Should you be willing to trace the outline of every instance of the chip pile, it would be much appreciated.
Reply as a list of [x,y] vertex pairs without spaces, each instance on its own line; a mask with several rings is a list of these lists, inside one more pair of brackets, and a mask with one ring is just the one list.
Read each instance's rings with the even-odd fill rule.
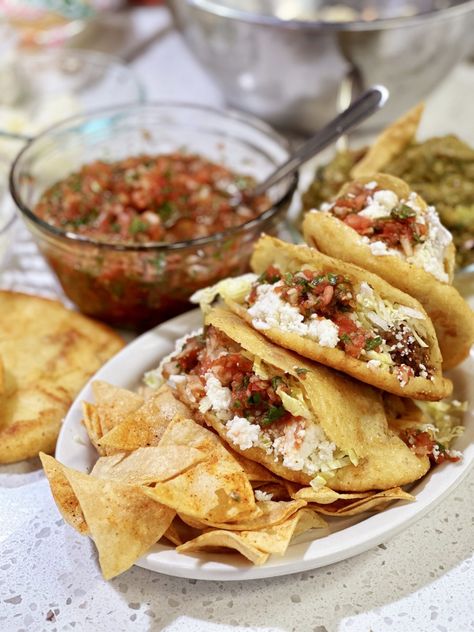
[[193,421],[189,411],[166,386],[145,396],[97,380],[93,385],[94,403],[84,403],[84,423],[91,441],[99,455],[90,475],[68,468],[47,454],[41,454],[41,460],[57,505],[66,522],[82,534],[91,536],[97,548],[101,568],[105,579],[111,579],[129,568],[157,542],[174,545],[177,551],[184,554],[233,550],[254,564],[263,565],[271,555],[283,555],[294,538],[306,531],[314,530],[314,538],[327,534],[327,524],[321,515],[352,516],[368,510],[380,509],[392,500],[413,500],[412,496],[399,488],[378,492],[340,493],[327,488],[304,487],[280,478],[261,465],[233,451],[213,432]]

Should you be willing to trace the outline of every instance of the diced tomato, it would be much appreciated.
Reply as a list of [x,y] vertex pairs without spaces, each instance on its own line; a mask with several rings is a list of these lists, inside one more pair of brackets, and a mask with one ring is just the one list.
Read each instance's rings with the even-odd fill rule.
[[350,214],[342,221],[362,235],[368,235],[373,233],[374,222],[372,219],[368,218],[355,214]]

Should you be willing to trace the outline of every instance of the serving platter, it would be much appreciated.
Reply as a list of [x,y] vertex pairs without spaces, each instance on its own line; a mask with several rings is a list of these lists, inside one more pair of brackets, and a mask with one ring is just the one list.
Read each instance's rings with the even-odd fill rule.
[[[417,499],[412,503],[395,503],[380,513],[364,514],[350,518],[328,518],[328,529],[307,532],[294,542],[283,557],[272,555],[264,566],[254,566],[233,554],[179,554],[173,548],[160,544],[155,545],[148,553],[137,561],[137,565],[150,570],[178,577],[207,580],[247,580],[285,575],[320,567],[340,561],[368,550],[400,532],[432,509],[460,483],[474,463],[474,356],[471,351],[471,357],[449,374],[455,385],[454,397],[468,401],[468,409],[464,418],[465,431],[452,447],[463,452],[463,459],[457,463],[445,463],[432,469],[423,479],[411,487],[410,491]],[[57,444],[56,458],[65,465],[88,473],[98,457],[89,440],[82,422],[81,401],[93,401],[91,384],[94,379],[105,380],[115,385],[131,389],[138,387],[145,372],[157,366],[161,358],[172,351],[176,339],[201,326],[202,318],[200,310],[194,310],[160,325],[133,341],[102,367],[81,391],[66,416]]]

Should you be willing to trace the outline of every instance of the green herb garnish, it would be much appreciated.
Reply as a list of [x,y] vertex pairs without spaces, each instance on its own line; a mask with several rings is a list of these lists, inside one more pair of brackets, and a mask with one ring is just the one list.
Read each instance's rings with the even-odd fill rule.
[[373,350],[382,344],[382,338],[379,336],[375,336],[377,337],[371,338],[366,340],[364,349],[367,351]]
[[309,372],[309,370],[305,368],[301,367],[296,367],[295,370],[298,376],[299,375],[304,375]]
[[276,391],[279,386],[283,381],[282,377],[280,376],[275,376],[271,378],[271,382],[272,388]]
[[149,227],[148,223],[142,220],[138,217],[134,217],[131,222],[129,228],[129,230],[131,234],[135,235],[141,232],[145,232],[147,231]]
[[286,409],[282,406],[276,406],[270,405],[269,409],[263,418],[262,418],[260,423],[263,425],[269,425],[275,421],[276,421],[282,417],[286,414]]
[[416,211],[408,205],[404,204],[400,204],[391,211],[391,216],[396,219],[405,219],[416,216]]
[[249,404],[257,405],[261,403],[261,394],[258,392],[254,392],[248,397],[247,402]]

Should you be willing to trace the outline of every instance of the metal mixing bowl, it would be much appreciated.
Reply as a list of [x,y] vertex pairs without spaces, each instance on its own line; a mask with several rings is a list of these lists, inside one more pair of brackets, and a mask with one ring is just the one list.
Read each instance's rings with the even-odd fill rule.
[[209,69],[230,104],[253,113],[281,127],[307,132],[313,131],[330,118],[354,96],[374,83],[382,83],[389,88],[392,97],[384,110],[370,120],[370,126],[379,127],[391,121],[428,94],[470,49],[474,24],[474,0],[338,0],[169,0],[177,24],[200,61]]

